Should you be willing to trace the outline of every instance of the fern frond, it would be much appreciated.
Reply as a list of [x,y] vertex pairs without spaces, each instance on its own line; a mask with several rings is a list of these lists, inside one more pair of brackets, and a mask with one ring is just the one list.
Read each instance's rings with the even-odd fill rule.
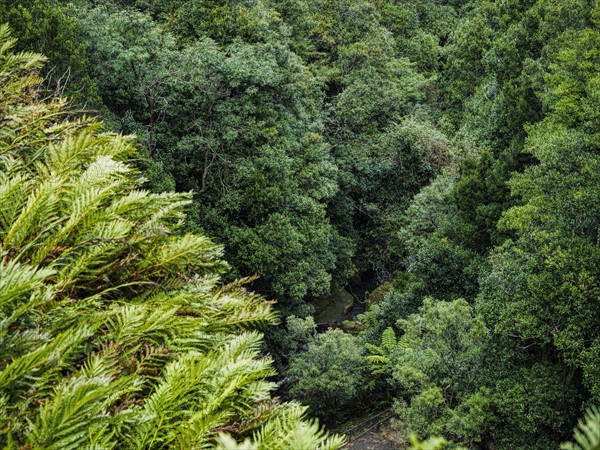
[[93,335],[94,328],[86,324],[75,330],[71,329],[56,336],[51,342],[36,349],[15,359],[0,372],[0,390],[9,390],[11,384],[42,366],[50,364],[56,365],[66,358],[71,352],[75,351],[83,340]]
[[46,279],[55,273],[52,268],[39,268],[26,265],[14,261],[10,261],[6,264],[0,263],[0,318],[4,318],[7,313],[17,307],[17,303],[26,300],[33,292],[42,287]]
[[396,347],[397,342],[395,333],[392,327],[388,327],[383,331],[381,339],[381,345],[384,350],[389,354],[393,352]]
[[321,429],[315,421],[307,421],[303,419],[306,412],[306,408],[292,402],[284,405],[278,409],[273,418],[266,422],[257,432],[253,434],[252,440],[256,443],[259,449],[271,449],[275,450],[292,449],[320,449],[324,450],[340,448],[345,442],[345,437],[336,435],[329,436]]
[[20,213],[4,236],[3,245],[5,249],[12,247],[20,247],[28,243],[27,247],[31,247],[33,243],[39,242],[44,231],[52,229],[60,219],[59,195],[60,189],[65,180],[58,178],[52,178],[40,182],[33,190],[29,196],[25,205],[21,208]]
[[15,220],[27,200],[29,191],[32,185],[31,179],[22,173],[12,174],[8,170],[0,173],[0,237],[3,237]]
[[137,229],[137,233],[142,236],[158,236],[171,234],[173,230],[178,228],[182,224],[184,217],[184,208],[191,204],[191,193],[165,193],[149,195],[149,200],[153,202],[153,207],[148,209],[149,215],[146,216],[144,221]]
[[426,440],[427,441],[420,442],[416,435],[412,435],[410,439],[411,441],[411,450],[441,450],[446,447],[449,443],[445,438],[439,437],[433,437]]
[[561,444],[561,449],[566,450],[600,450],[600,409],[597,407],[591,407],[587,412],[584,419],[580,420],[577,428],[575,429],[574,434],[575,443],[570,442]]

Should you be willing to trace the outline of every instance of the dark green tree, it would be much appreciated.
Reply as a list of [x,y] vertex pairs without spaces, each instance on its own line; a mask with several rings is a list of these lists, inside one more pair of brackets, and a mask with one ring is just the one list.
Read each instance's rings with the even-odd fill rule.
[[[36,51],[44,54],[48,59],[48,64],[42,69],[45,77],[45,85],[52,95],[67,95],[75,104],[89,108],[99,108],[100,102],[95,85],[95,81],[89,74],[85,47],[78,37],[78,23],[63,3],[57,0],[16,0],[0,3],[0,23],[7,23],[11,26],[13,35],[18,39],[15,45],[18,50]],[[79,5],[84,4],[83,0],[79,1]]]
[[227,255],[237,274],[257,273],[263,277],[256,286],[267,295],[277,296],[282,303],[295,304],[309,296],[327,293],[334,274],[341,280],[347,277],[352,248],[337,233],[326,216],[325,204],[337,191],[336,168],[322,135],[321,96],[317,83],[295,55],[282,44],[237,42],[222,50],[211,40],[201,40],[180,50],[171,35],[162,31],[145,15],[102,8],[86,11],[82,20],[90,56],[109,115],[117,128],[143,136],[152,157],[173,180],[178,191],[195,190],[197,203],[190,217],[189,226],[203,229],[225,244]]
[[366,363],[363,354],[364,349],[355,336],[345,333],[338,329],[333,329],[321,334],[318,334],[309,341],[306,351],[297,354],[292,357],[287,375],[291,378],[290,396],[308,405],[312,413],[327,423],[332,424],[350,415],[360,408],[359,400],[365,389]]

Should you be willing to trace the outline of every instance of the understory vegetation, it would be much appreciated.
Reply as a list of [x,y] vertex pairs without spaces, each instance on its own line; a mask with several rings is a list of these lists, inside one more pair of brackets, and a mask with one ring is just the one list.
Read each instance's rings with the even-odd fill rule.
[[[345,439],[322,429],[391,407],[393,433],[415,448],[528,449],[570,448],[593,449],[600,445],[600,47],[600,5],[591,0],[13,0],[0,6],[0,91],[0,446],[14,449],[119,448],[340,448]],[[350,296],[354,309],[323,322],[319,304]]]

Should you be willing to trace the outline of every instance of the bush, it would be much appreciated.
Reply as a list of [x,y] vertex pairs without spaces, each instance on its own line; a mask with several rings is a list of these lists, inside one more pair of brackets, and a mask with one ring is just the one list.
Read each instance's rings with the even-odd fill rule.
[[365,382],[365,361],[363,357],[363,348],[353,335],[347,334],[338,329],[334,329],[318,335],[309,343],[307,351],[296,355],[292,358],[288,374],[293,381],[290,393],[293,397],[308,405],[314,414],[330,424],[345,418],[349,409],[356,410],[354,403],[364,390]]

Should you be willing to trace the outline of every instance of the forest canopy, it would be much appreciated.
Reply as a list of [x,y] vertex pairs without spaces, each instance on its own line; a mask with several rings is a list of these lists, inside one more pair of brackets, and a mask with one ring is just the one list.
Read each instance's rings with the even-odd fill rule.
[[9,448],[46,448],[87,445],[147,448],[293,448],[338,447],[342,440],[321,430],[314,418],[334,430],[346,421],[391,410],[390,433],[400,447],[411,442],[414,448],[549,449],[569,440],[582,416],[573,448],[595,448],[600,439],[597,409],[600,399],[600,7],[593,0],[118,0],[17,0],[0,3],[2,29],[0,145],[1,315],[0,442]]

